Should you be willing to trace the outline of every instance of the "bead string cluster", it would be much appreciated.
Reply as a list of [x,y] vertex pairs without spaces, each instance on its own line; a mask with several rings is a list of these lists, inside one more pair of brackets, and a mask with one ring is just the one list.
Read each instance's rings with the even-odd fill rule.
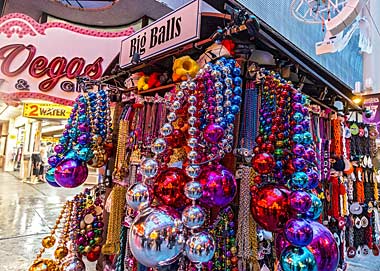
[[[282,269],[289,270],[300,268],[304,266],[302,270],[311,270],[317,265],[316,258],[307,247],[313,240],[314,231],[321,228],[332,238],[332,234],[319,223],[307,219],[317,220],[322,212],[322,201],[311,191],[319,185],[320,175],[313,143],[313,138],[310,132],[309,113],[307,106],[307,99],[289,83],[284,80],[277,74],[262,70],[265,77],[262,85],[259,135],[256,139],[257,145],[254,149],[255,156],[252,160],[253,167],[258,174],[254,181],[267,183],[259,188],[254,188],[252,195],[252,211],[255,219],[264,229],[280,233],[278,236],[286,240],[279,248],[281,255],[278,255]],[[256,205],[264,201],[266,197],[271,200],[264,205]],[[297,259],[298,255],[304,255],[302,259]],[[281,206],[276,205],[277,201]],[[331,242],[335,240],[331,238]]]
[[60,186],[70,188],[81,185],[86,179],[88,174],[87,164],[93,167],[100,167],[104,165],[107,159],[107,153],[110,149],[110,137],[112,133],[110,110],[110,101],[106,90],[101,89],[96,93],[93,92],[79,95],[76,100],[62,136],[59,141],[60,143],[53,148],[56,154],[49,157],[48,162],[51,167],[47,170],[46,177],[48,183],[54,186]]
[[[214,64],[208,63],[197,75],[195,79],[180,83],[178,91],[172,93],[167,118],[168,122],[164,123],[160,131],[161,136],[153,141],[152,146],[153,158],[144,158],[139,166],[144,182],[132,185],[127,192],[127,204],[135,210],[139,210],[142,215],[137,217],[130,228],[135,228],[135,223],[140,223],[139,218],[150,212],[142,210],[150,205],[151,199],[149,186],[158,173],[158,180],[162,174],[170,174],[170,178],[187,178],[181,176],[182,169],[166,169],[158,163],[160,157],[164,157],[170,146],[177,147],[179,141],[171,139],[181,137],[181,132],[175,132],[174,125],[182,120],[178,117],[187,111],[188,135],[187,143],[188,147],[187,156],[188,161],[185,162],[185,171],[189,180],[180,191],[193,202],[182,211],[182,223],[187,229],[182,232],[188,237],[184,248],[187,257],[198,269],[202,269],[202,264],[212,259],[215,249],[215,243],[213,237],[208,232],[193,232],[204,225],[206,218],[205,211],[195,202],[203,196],[203,189],[201,183],[196,179],[200,176],[203,165],[217,161],[223,157],[225,153],[232,151],[233,132],[235,115],[240,110],[241,96],[241,87],[240,68],[236,66],[235,60],[222,58]],[[228,178],[235,188],[228,187],[228,198],[218,202],[222,208],[232,200],[236,192],[236,183],[231,173],[221,166],[212,166],[222,175],[218,178]],[[147,259],[140,258],[141,251],[132,246],[132,252],[137,259],[148,264]],[[173,202],[166,202],[166,196],[162,195],[161,201],[168,204]],[[166,237],[156,236],[156,241]],[[186,198],[180,204],[184,206]],[[156,188],[157,180],[155,184],[155,192],[157,196]],[[182,234],[178,239],[183,239]],[[212,199],[218,201],[217,197]]]
[[76,245],[75,249],[78,251],[79,255],[85,255],[89,261],[96,261],[99,257],[101,249],[100,246],[103,240],[102,237],[104,224],[102,220],[103,208],[102,204],[102,200],[99,196],[94,199],[94,195],[91,195],[90,190],[86,189],[82,194],[74,196],[74,200],[77,214],[76,219],[73,223],[76,227],[75,245]]
[[[54,271],[67,271],[74,266],[79,270],[85,270],[85,266],[80,256],[86,256],[89,261],[94,261],[98,259],[100,255],[100,244],[103,242],[101,237],[103,230],[102,214],[103,210],[102,206],[103,202],[102,194],[104,193],[102,185],[98,185],[90,189],[85,189],[85,191],[75,196],[73,200],[67,201],[63,207],[49,236],[42,239],[42,247],[37,255],[35,260],[28,270],[31,271],[39,271],[43,270]],[[46,249],[56,246],[53,259],[41,258]],[[63,223],[58,242],[55,236],[59,227]]]

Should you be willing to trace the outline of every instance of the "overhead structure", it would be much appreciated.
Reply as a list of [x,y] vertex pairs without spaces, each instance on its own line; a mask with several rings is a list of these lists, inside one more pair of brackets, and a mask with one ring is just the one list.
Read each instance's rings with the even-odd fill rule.
[[[299,21],[310,24],[321,24],[325,29],[325,36],[323,42],[316,42],[316,54],[318,55],[328,53],[332,53],[343,50],[353,35],[355,30],[359,29],[359,22],[363,22],[367,24],[366,18],[360,18],[360,14],[363,8],[366,4],[368,0],[327,0],[323,1],[317,0],[293,0],[290,6],[291,14]],[[369,46],[363,50],[369,52],[371,47]]]

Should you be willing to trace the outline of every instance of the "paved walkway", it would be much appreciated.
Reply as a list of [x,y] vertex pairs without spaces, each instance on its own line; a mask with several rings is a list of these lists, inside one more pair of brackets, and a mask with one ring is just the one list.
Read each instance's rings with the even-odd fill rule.
[[[0,260],[1,258],[0,270],[13,271],[27,271],[30,265],[41,247],[41,242],[42,238],[49,234],[50,230],[54,225],[56,219],[65,201],[77,193],[83,190],[84,187],[73,189],[54,188],[45,183],[41,183],[34,185],[23,183],[14,177],[6,173],[0,173]],[[45,256],[49,256],[53,253],[53,249],[49,249]],[[96,270],[88,268],[87,271]]]
[[[63,203],[74,195],[83,190],[83,187],[72,189],[54,188],[45,183],[42,183],[34,185],[23,183],[7,173],[0,173],[0,260],[1,258],[0,270],[13,271],[27,271],[35,256],[41,247],[41,242],[42,238],[49,234],[51,228],[54,224],[57,216],[62,208]],[[357,257],[350,263],[348,271],[380,271],[380,257],[369,256],[365,257]],[[87,266],[87,271],[94,271],[93,263]],[[49,249],[45,255],[49,257],[54,250]]]

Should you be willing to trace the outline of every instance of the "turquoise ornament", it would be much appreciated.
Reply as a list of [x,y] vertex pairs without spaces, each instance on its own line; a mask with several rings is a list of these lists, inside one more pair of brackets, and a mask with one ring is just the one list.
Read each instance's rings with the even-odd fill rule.
[[299,112],[295,112],[297,113],[294,113],[293,118],[297,123],[301,122],[304,118],[303,114]]
[[48,184],[54,187],[60,187],[59,184],[56,183],[54,175],[55,169],[55,167],[51,167],[53,168],[49,168],[45,174],[45,178]]
[[303,143],[307,145],[309,145],[313,143],[313,138],[311,133],[309,132],[305,132],[303,135]]
[[317,220],[320,216],[323,210],[322,202],[316,195],[312,194],[311,194],[312,204],[310,208],[306,213],[306,217],[310,219]]
[[65,156],[64,160],[69,159],[77,159],[77,155],[75,151],[71,150],[69,150],[65,155]]
[[280,263],[283,271],[318,271],[318,270],[315,258],[311,252],[305,247],[298,247],[290,246],[285,248],[281,255]]
[[298,143],[298,144],[303,142],[303,137],[304,139],[303,134],[295,134],[293,137],[293,141],[297,143]]
[[290,179],[291,185],[292,187],[299,188],[306,188],[308,184],[309,179],[306,173],[304,172],[295,172],[292,176],[291,181]]
[[94,155],[91,149],[87,147],[84,147],[80,148],[77,152],[77,156],[80,160],[84,161],[88,162],[87,161],[91,160],[94,156]]

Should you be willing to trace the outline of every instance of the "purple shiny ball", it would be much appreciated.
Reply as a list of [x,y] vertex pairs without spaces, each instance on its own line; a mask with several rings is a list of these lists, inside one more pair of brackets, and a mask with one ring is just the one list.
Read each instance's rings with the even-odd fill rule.
[[301,103],[294,103],[292,107],[294,111],[301,112],[302,112],[303,107]]
[[298,214],[299,213],[303,214],[307,212],[310,208],[312,204],[312,200],[310,196],[307,192],[299,190],[300,191],[295,191],[290,194],[289,200],[290,206],[293,211]]
[[309,222],[303,219],[291,219],[286,223],[284,231],[286,239],[293,245],[296,246],[306,246],[312,242],[313,238],[313,230]]
[[233,174],[226,168],[220,165],[212,165],[204,168],[201,174],[198,178],[198,180],[202,187],[203,193],[200,201],[210,208],[215,207],[223,207],[227,205],[232,201],[236,194],[237,190],[237,186],[236,181]]
[[294,101],[299,102],[302,100],[302,94],[300,93],[294,93],[292,98],[293,98]]
[[306,166],[306,161],[302,158],[296,158],[292,160],[293,165],[296,171],[302,171]]
[[59,164],[57,163],[60,163],[62,159],[60,158],[56,155],[53,155],[49,157],[48,159],[48,163],[51,167],[55,167]]
[[207,125],[203,133],[204,138],[208,143],[215,144],[219,143],[219,142],[222,138],[224,135],[224,130],[220,125],[213,123],[208,125]]
[[295,134],[303,133],[304,129],[302,125],[297,124],[297,125],[294,126],[293,131]]
[[304,156],[305,152],[305,149],[303,145],[301,144],[297,144],[293,147],[292,151],[295,155],[300,156]]
[[333,235],[326,227],[319,223],[315,221],[310,221],[310,224],[313,230],[313,238],[311,243],[307,247],[314,256],[319,270],[330,271],[336,271],[339,259],[339,251],[338,246]]
[[64,151],[64,147],[61,145],[59,144],[54,147],[54,151],[58,154],[62,153]]
[[307,171],[308,179],[309,177],[309,182],[307,188],[309,189],[313,189],[317,187],[319,185],[320,175],[318,172],[312,169],[311,169]]
[[300,123],[305,130],[308,130],[310,125],[310,124],[308,120],[304,120],[300,122]]
[[79,186],[85,182],[88,175],[88,169],[86,163],[81,162],[79,159],[69,159],[61,161],[57,166],[54,175],[56,182],[61,186],[67,188],[73,188]]
[[316,157],[316,153],[314,149],[309,147],[310,148],[305,149],[305,152],[303,156],[306,160],[312,163],[315,162]]
[[78,143],[84,145],[85,145],[89,142],[89,138],[88,134],[81,134],[77,139]]
[[89,132],[90,130],[90,128],[88,124],[86,123],[82,123],[78,125],[78,129],[82,132]]

